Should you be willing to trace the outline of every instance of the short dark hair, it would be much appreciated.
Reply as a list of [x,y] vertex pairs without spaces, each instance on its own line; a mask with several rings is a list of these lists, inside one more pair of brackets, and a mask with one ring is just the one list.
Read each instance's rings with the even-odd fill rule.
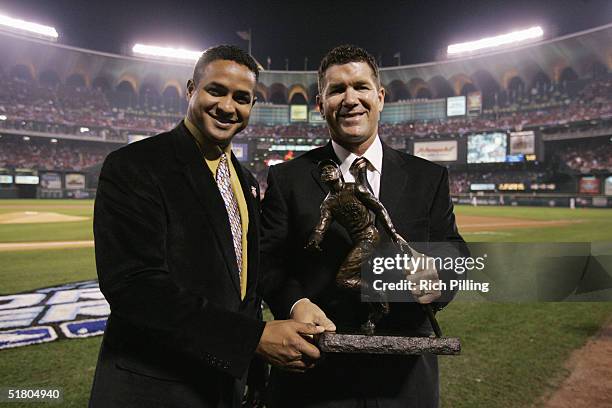
[[325,55],[320,64],[318,71],[318,86],[319,92],[321,92],[325,73],[328,68],[333,65],[341,65],[353,62],[364,62],[368,64],[372,70],[377,83],[380,87],[380,79],[378,66],[374,57],[363,48],[353,45],[341,45],[332,49]]
[[197,85],[206,66],[212,62],[218,60],[229,60],[245,66],[255,74],[256,80],[258,80],[259,74],[259,69],[258,65],[252,56],[238,47],[231,45],[218,45],[220,46],[211,47],[204,51],[198,60],[194,68],[193,77],[193,82]]

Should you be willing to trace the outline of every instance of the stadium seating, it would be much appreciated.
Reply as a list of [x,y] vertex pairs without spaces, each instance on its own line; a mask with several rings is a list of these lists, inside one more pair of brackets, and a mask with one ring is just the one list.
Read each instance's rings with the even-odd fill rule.
[[[162,97],[159,105],[126,104],[118,100],[115,93],[95,88],[62,84],[46,84],[15,77],[2,73],[0,77],[0,128],[33,135],[26,142],[19,136],[0,138],[0,168],[26,168],[40,170],[82,170],[100,163],[109,152],[128,141],[128,135],[150,135],[172,128],[183,116],[176,107],[168,110]],[[552,134],[558,129],[596,127],[603,120],[609,128],[612,117],[612,77],[608,74],[594,79],[582,79],[574,82],[501,92],[492,107],[484,110],[480,116],[440,120],[423,120],[400,123],[382,123],[379,132],[383,139],[425,140],[448,136],[459,137],[477,132],[497,130],[512,131],[538,127]],[[596,171],[612,171],[612,147],[609,143],[602,148],[601,139],[586,143],[579,142],[559,144],[548,158],[549,168],[556,162],[564,165],[554,169],[579,174],[586,174]],[[509,171],[502,168],[482,170],[450,166],[452,194],[470,193],[470,183],[501,183],[519,180],[536,182],[545,181],[545,172],[534,168],[518,171]],[[328,131],[322,124],[288,123],[280,125],[252,124],[239,135],[238,140],[300,138],[307,140],[327,139]],[[267,168],[261,161],[249,164],[265,191]],[[101,143],[69,141],[69,137],[117,143]],[[58,135],[59,143],[49,143],[49,135]]]
[[32,138],[24,141],[22,137],[3,135],[0,139],[0,168],[15,168],[41,170],[81,171],[103,161],[107,154],[118,146],[105,143],[93,143],[65,140],[58,140],[54,142],[47,138]]

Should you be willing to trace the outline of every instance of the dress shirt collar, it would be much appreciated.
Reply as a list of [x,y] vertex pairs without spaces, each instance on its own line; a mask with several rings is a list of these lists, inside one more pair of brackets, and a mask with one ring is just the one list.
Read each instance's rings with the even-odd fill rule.
[[[365,157],[373,168],[373,170],[381,174],[383,157],[383,151],[382,144],[378,135],[376,135],[375,140],[361,157]],[[361,156],[359,156],[349,151],[334,141],[331,141],[334,152],[340,161],[340,168],[343,175],[349,173],[349,169],[355,159]],[[372,168],[368,167],[371,171]]]
[[200,150],[207,160],[215,160],[219,158],[222,152],[226,153],[228,160],[231,156],[231,143],[224,147],[214,144],[207,140],[197,126],[190,121],[186,116],[184,120],[185,125],[191,134],[194,138]]

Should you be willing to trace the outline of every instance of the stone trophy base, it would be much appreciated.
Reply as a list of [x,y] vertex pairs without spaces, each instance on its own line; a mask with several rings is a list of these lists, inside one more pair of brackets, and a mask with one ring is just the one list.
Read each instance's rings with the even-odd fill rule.
[[461,350],[460,338],[448,337],[412,337],[381,335],[349,334],[343,334],[328,332],[324,332],[317,338],[317,345],[322,352],[333,353],[370,354],[405,355],[416,355],[425,354],[448,355],[459,355]]

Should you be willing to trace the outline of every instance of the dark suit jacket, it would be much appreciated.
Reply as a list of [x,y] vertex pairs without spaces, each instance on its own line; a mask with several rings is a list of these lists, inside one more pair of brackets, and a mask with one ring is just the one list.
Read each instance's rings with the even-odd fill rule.
[[248,244],[248,287],[245,299],[240,300],[239,275],[225,206],[214,179],[187,128],[181,123],[173,130],[122,148],[108,156],[101,172],[95,205],[94,222],[97,268],[101,290],[110,304],[111,309],[96,371],[90,405],[95,407],[236,407],[241,397],[243,379],[264,327],[257,314],[261,304],[255,292],[259,258],[259,206],[256,180],[232,157],[248,205],[249,217]]
[[[307,297],[320,306],[335,323],[340,331],[358,328],[367,318],[367,305],[359,302],[359,296],[337,288],[334,279],[339,267],[352,245],[347,232],[336,223],[332,223],[321,245],[323,252],[308,252],[303,249],[320,215],[319,206],[329,189],[320,182],[317,167],[319,161],[330,158],[338,161],[330,143],[287,163],[271,167],[268,178],[268,186],[262,208],[262,268],[264,279],[265,298],[276,318],[287,318],[291,305],[300,298]],[[333,402],[349,408],[357,400],[376,400],[380,407],[421,407],[438,406],[438,382],[437,361],[434,356],[407,357],[387,356],[374,357],[330,355],[317,367],[301,377],[276,371],[272,375],[270,389],[270,407],[282,407],[293,401],[292,406],[337,406],[325,404]],[[455,224],[446,168],[416,157],[396,151],[383,144],[383,159],[380,198],[400,235],[412,242],[442,241],[464,244]],[[392,303],[390,313],[377,326],[379,330],[414,335],[430,335],[431,327],[419,305],[414,303]],[[379,224],[382,240],[389,242],[389,238]]]

